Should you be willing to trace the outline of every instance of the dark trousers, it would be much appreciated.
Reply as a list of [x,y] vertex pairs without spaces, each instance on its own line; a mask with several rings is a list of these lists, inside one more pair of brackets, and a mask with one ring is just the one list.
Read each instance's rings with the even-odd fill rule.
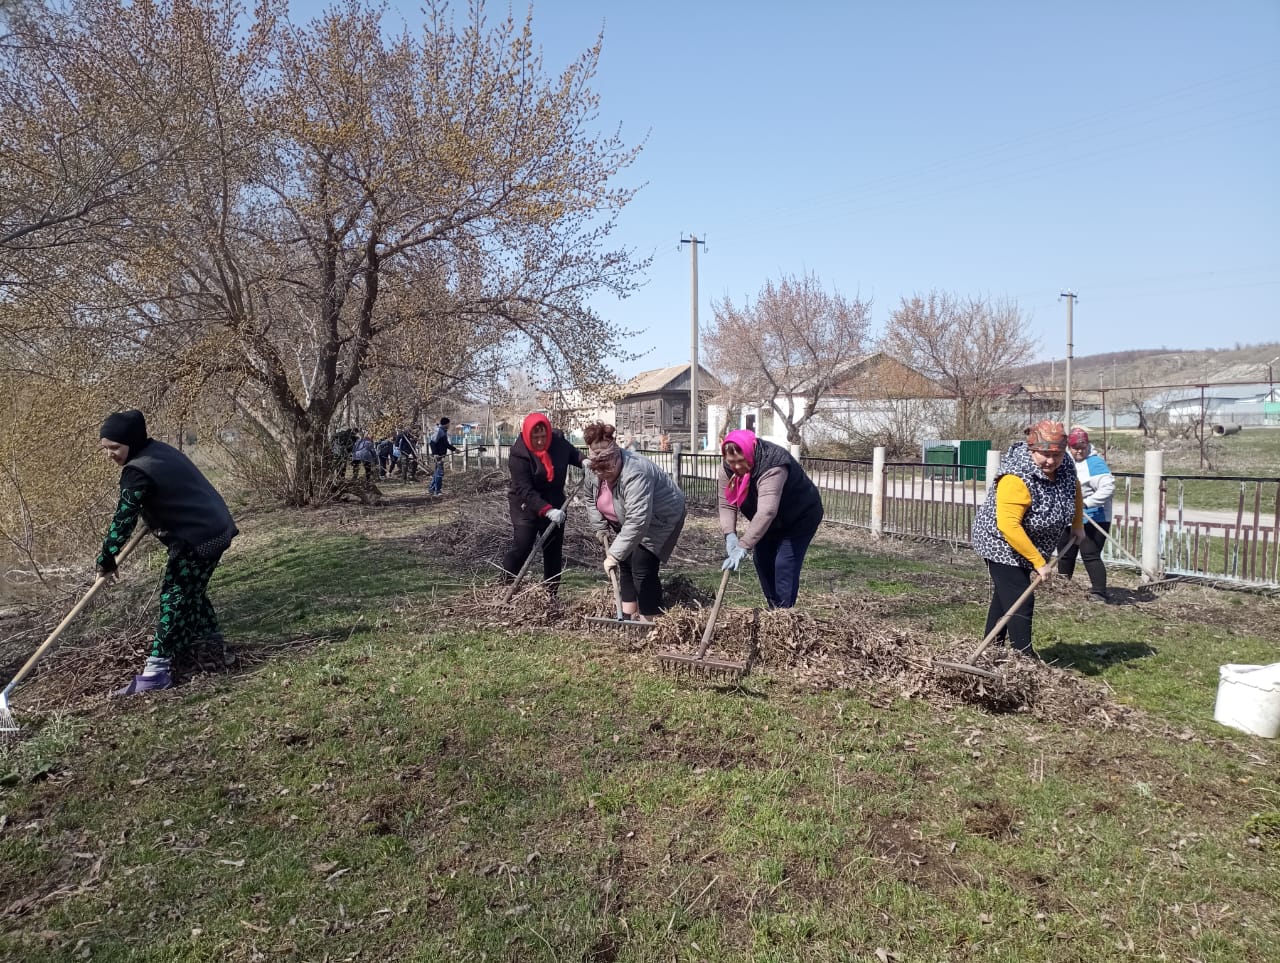
[[639,614],[655,618],[662,613],[662,590],[659,576],[660,560],[658,556],[638,544],[632,553],[619,563],[620,596],[623,602],[638,602]]
[[[1007,565],[987,560],[987,565],[993,586],[993,593],[989,608],[984,635],[988,634],[1030,585],[1032,571],[1016,565]],[[1026,600],[1001,631],[994,641],[998,643],[1008,642],[1014,649],[1027,652],[1032,651],[1032,622],[1034,606],[1034,594]]]
[[761,587],[769,609],[789,608],[794,606],[798,595],[801,567],[808,548],[821,522],[821,514],[811,524],[806,522],[802,530],[790,532],[784,535],[773,536],[769,532],[753,549],[754,563]]
[[1086,571],[1090,579],[1092,594],[1105,597],[1107,593],[1107,582],[1105,565],[1100,556],[1110,527],[1110,522],[1097,523],[1102,531],[1086,520],[1085,525],[1086,540],[1083,545],[1078,546],[1072,543],[1070,528],[1065,532],[1059,544],[1058,572],[1067,578],[1071,578],[1074,572],[1077,553],[1082,560]]
[[171,549],[161,586],[159,617],[150,652],[151,656],[171,659],[188,650],[193,642],[218,634],[219,627],[215,611],[207,595],[207,585],[221,557],[221,553],[210,558],[200,557],[189,549]]
[[402,452],[398,464],[399,473],[402,481],[416,481],[418,466],[416,457],[408,455]]
[[532,551],[537,538],[549,527],[554,529],[546,538],[542,545],[544,581],[552,595],[557,593],[563,568],[563,530],[544,517],[532,516],[523,511],[513,510],[511,514],[514,536],[513,542],[504,556],[503,565],[504,573],[508,579],[514,578]]
[[357,480],[362,465],[367,480],[372,478],[372,463],[364,461],[352,460],[352,473],[353,481]]

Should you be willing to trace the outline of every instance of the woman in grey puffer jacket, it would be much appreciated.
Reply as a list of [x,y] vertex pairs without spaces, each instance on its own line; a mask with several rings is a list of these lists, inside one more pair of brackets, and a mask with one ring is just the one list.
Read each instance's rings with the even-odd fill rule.
[[617,570],[624,615],[649,621],[661,613],[660,564],[669,558],[677,542],[686,517],[685,496],[662,468],[643,456],[621,449],[616,443],[614,426],[596,422],[585,429],[585,437],[591,453],[587,503],[590,522],[601,543],[608,543],[608,532],[615,534],[605,553],[604,566],[606,573]]

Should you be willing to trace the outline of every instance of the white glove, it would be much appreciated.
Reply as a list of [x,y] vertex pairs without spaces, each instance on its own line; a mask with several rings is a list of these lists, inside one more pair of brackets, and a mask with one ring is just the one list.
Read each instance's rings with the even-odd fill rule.
[[609,545],[609,540],[608,533],[602,529],[594,530],[594,536],[601,546],[607,549]]
[[604,571],[608,574],[617,571],[619,567],[619,562],[615,557],[610,554],[606,553],[603,563]]
[[545,517],[553,524],[557,526],[563,527],[566,518],[566,514],[562,509],[552,508],[546,512]]

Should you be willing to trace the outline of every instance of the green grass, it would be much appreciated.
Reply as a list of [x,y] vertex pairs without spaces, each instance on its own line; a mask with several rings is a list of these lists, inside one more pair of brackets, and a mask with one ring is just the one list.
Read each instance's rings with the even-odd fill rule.
[[[217,678],[158,696],[45,722],[1,756],[0,958],[30,961],[401,960],[872,961],[879,950],[899,961],[1193,959],[1224,962],[1273,960],[1280,927],[1274,875],[1280,804],[1277,746],[1217,727],[1209,718],[1219,663],[1272,659],[1277,616],[1271,601],[1183,588],[1147,603],[1085,610],[1066,590],[1049,591],[1037,608],[1037,645],[1145,712],[1140,729],[1082,728],[935,705],[868,689],[803,692],[765,674],[726,690],[666,678],[602,637],[482,629],[429,618],[458,578],[393,541],[332,526],[298,527],[285,515],[260,519],[218,573],[213,590],[233,637],[277,655],[254,672]],[[824,530],[806,566],[806,579],[885,604],[888,623],[914,631],[976,639],[986,608],[987,582],[974,559],[923,547],[911,557]],[[759,589],[738,579],[734,604],[753,604]],[[592,575],[573,571],[566,594],[595,584]],[[302,638],[329,639],[310,648],[284,646]]]

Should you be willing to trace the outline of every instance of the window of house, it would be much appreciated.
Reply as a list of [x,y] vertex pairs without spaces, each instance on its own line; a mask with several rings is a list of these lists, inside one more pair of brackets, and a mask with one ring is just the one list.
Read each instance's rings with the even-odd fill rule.
[[686,425],[686,405],[682,403],[673,403],[670,405],[671,421],[672,426],[682,426]]

